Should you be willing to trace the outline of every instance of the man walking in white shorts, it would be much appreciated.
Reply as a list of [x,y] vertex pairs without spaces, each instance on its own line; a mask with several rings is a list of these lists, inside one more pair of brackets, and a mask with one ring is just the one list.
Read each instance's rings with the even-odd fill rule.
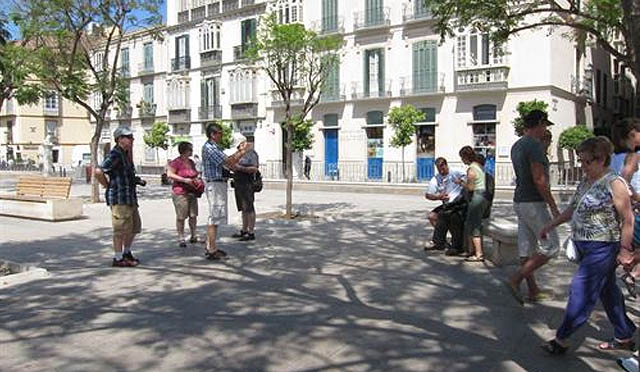
[[551,193],[549,183],[549,162],[545,153],[542,142],[547,126],[554,124],[548,120],[546,112],[538,110],[532,110],[524,119],[524,136],[514,143],[511,149],[511,157],[516,177],[516,186],[514,194],[514,209],[518,219],[518,247],[521,264],[520,268],[506,283],[511,293],[520,304],[524,303],[520,291],[520,284],[524,279],[528,284],[528,299],[534,302],[542,299],[543,295],[535,280],[534,272],[556,255],[560,246],[558,235],[555,230],[549,233],[546,239],[539,239],[538,235],[544,225],[560,213]]

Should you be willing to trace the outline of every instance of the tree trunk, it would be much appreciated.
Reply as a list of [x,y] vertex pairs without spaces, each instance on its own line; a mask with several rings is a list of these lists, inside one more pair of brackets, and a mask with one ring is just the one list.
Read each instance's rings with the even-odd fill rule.
[[405,146],[402,146],[402,165],[401,163],[402,169],[402,181],[403,183],[406,182],[405,173],[405,166],[404,168],[405,162]]
[[285,150],[286,162],[286,175],[287,179],[286,188],[286,218],[290,219],[293,217],[292,210],[292,192],[293,180],[292,157],[292,147],[293,127],[291,124],[291,119],[288,110],[285,116],[285,125],[287,130],[287,134]]
[[96,179],[95,175],[93,174],[98,165],[98,144],[100,137],[102,129],[103,124],[101,121],[97,121],[96,130],[93,136],[92,136],[90,144],[91,160],[90,165],[91,163],[91,201],[94,203],[100,202],[99,191],[99,184]]

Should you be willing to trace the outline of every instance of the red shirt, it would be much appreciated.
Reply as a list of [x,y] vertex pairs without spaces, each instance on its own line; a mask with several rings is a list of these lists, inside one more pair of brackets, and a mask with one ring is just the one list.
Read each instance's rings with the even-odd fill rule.
[[[198,173],[195,168],[194,162],[190,159],[184,160],[180,157],[178,157],[170,162],[169,166],[174,169],[175,173],[179,176],[185,178],[193,178],[197,177]],[[172,186],[172,190],[173,194],[178,195],[185,195],[187,192],[184,187],[184,184],[180,182],[174,180]]]

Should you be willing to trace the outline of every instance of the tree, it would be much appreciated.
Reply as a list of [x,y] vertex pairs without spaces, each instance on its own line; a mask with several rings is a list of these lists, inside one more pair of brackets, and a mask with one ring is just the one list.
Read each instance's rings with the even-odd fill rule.
[[145,145],[151,148],[156,150],[156,163],[159,159],[159,149],[167,150],[169,142],[169,134],[170,129],[168,124],[164,122],[155,122],[148,133],[145,133],[143,138]]
[[560,148],[569,150],[570,151],[575,151],[579,144],[585,140],[594,136],[594,134],[584,125],[576,125],[576,126],[565,129],[559,136],[558,144]]
[[[21,0],[17,4],[12,17],[19,26],[23,37],[31,40],[33,52],[38,61],[37,77],[44,86],[55,89],[64,98],[85,108],[96,124],[90,145],[92,169],[97,167],[98,144],[110,107],[119,106],[126,100],[126,87],[120,75],[119,61],[121,45],[129,30],[160,24],[162,17],[158,10],[162,0],[50,0],[46,1],[34,0]],[[92,182],[92,201],[99,201],[98,183],[93,177]],[[159,36],[159,28],[149,28],[149,33]],[[90,95],[95,99],[89,100]]]
[[515,134],[519,137],[524,136],[524,118],[527,114],[533,110],[540,110],[546,113],[549,105],[545,102],[534,99],[535,100],[529,101],[522,101],[517,104],[516,111],[520,114],[512,123],[515,129]]
[[[284,120],[286,131],[285,154],[287,184],[286,185],[286,218],[292,218],[292,187],[293,183],[292,168],[292,156],[295,118],[305,119],[309,113],[319,102],[321,89],[326,81],[331,68],[340,61],[337,52],[341,47],[343,43],[342,39],[334,36],[326,37],[321,37],[314,32],[306,29],[303,24],[278,24],[274,13],[264,17],[257,37],[252,42],[246,53],[247,58],[252,62],[258,64],[271,80],[284,107]],[[291,100],[296,97],[301,97],[301,104],[294,108]]]
[[390,125],[394,130],[394,134],[391,140],[391,147],[402,147],[402,177],[403,183],[406,179],[404,166],[405,162],[405,147],[413,142],[413,137],[416,132],[415,123],[422,121],[425,117],[424,113],[418,110],[412,105],[406,105],[393,107],[390,111],[388,117],[388,121]]
[[511,0],[480,1],[470,0],[423,0],[436,20],[435,28],[442,38],[453,36],[459,27],[471,27],[481,32],[489,32],[496,43],[506,41],[509,36],[525,30],[534,29],[544,26],[558,27],[565,26],[576,30],[572,37],[579,40],[588,35],[605,50],[629,68],[636,78],[640,81],[640,0],[574,0],[560,1],[538,0],[523,1]]
[[309,119],[305,120],[301,120],[298,116],[292,119],[293,125],[292,152],[299,152],[311,149],[314,141],[313,134],[310,129],[313,127],[313,121]]

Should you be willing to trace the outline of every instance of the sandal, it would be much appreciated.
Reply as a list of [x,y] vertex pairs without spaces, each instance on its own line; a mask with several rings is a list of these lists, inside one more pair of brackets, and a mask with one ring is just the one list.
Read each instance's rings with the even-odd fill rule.
[[184,239],[180,239],[182,240],[179,240],[179,247],[182,248],[186,248],[187,246],[187,245]]
[[193,237],[191,237],[189,241],[191,244],[202,243],[204,242],[198,237],[196,236]]
[[635,343],[633,339],[630,339],[626,341],[619,341],[614,338],[613,339],[599,344],[598,347],[599,350],[607,351],[616,350],[624,350],[635,351]]
[[483,262],[485,261],[483,256],[478,257],[478,256],[473,255],[464,259],[465,262]]
[[205,258],[209,260],[219,260],[227,257],[227,253],[220,249],[216,250],[212,252],[207,250],[205,252]]
[[542,292],[538,292],[535,296],[528,296],[527,300],[530,302],[534,303],[551,300],[553,299],[553,293],[540,291]]
[[541,346],[542,349],[548,353],[552,355],[560,355],[566,353],[566,352],[569,348],[560,344],[554,339],[553,339],[542,345]]

